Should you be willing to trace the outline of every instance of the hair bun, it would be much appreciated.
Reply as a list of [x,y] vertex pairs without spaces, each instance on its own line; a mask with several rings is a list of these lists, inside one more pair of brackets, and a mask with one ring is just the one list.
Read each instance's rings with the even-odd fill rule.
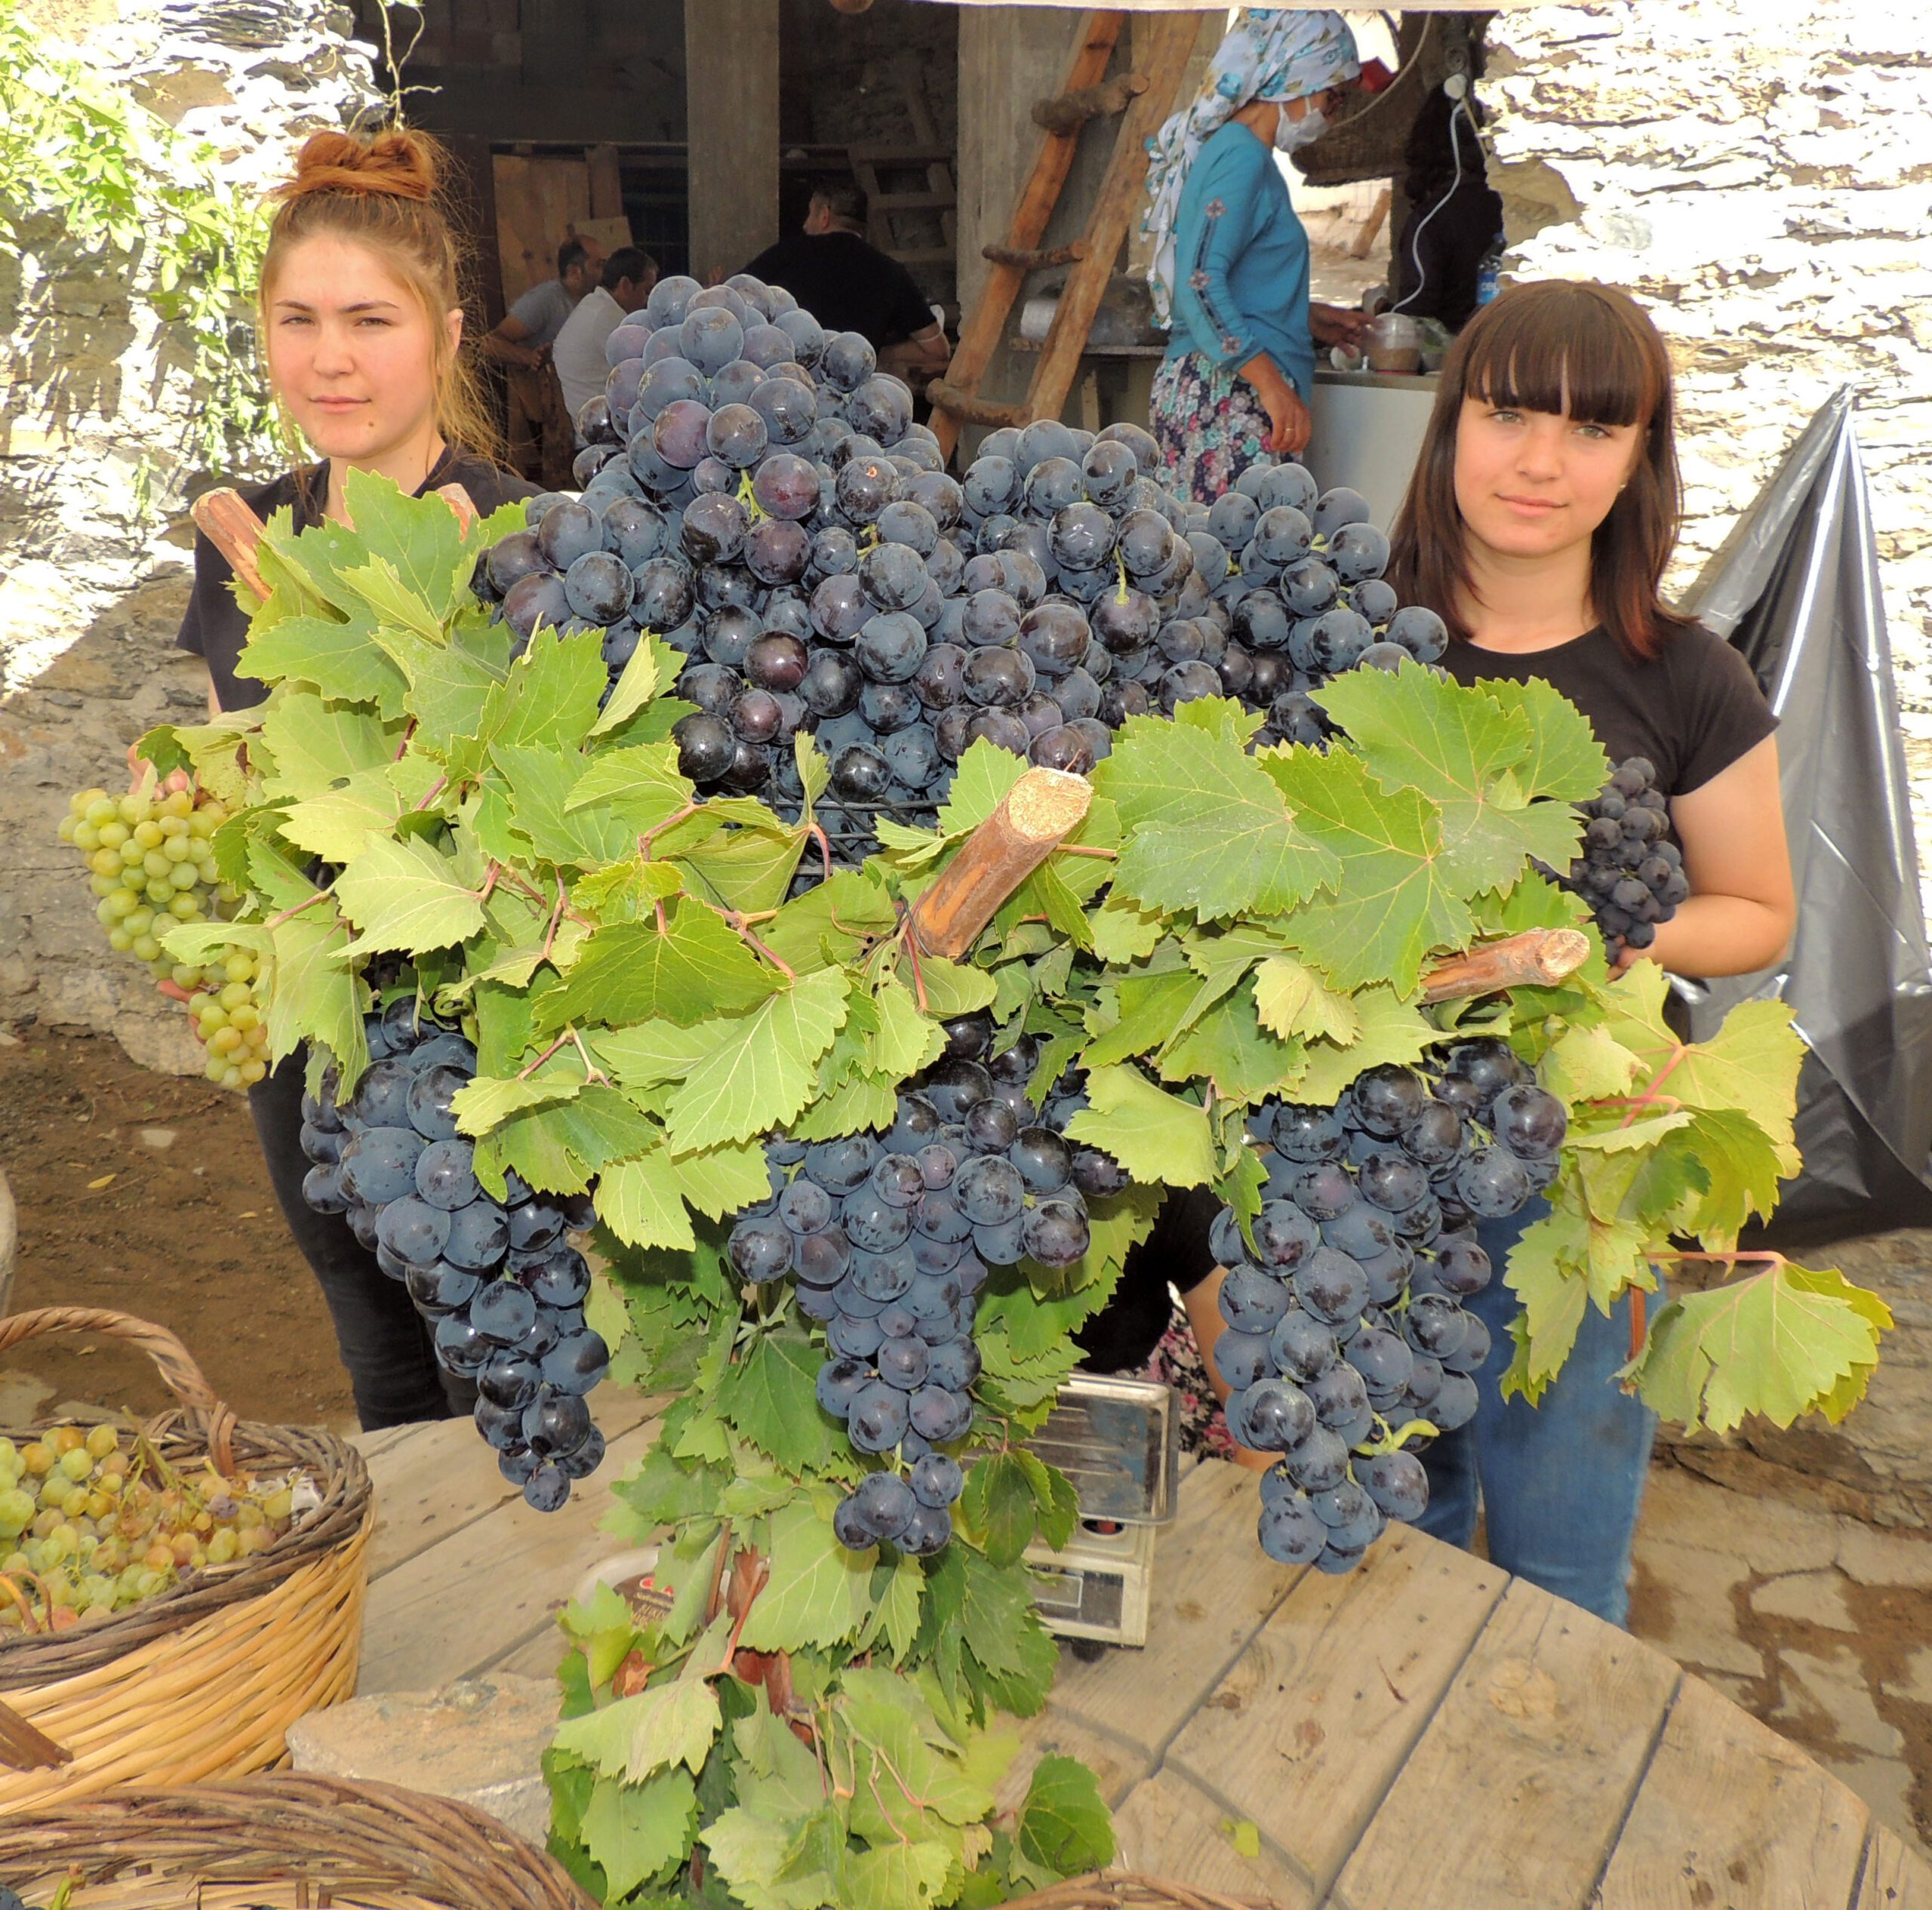
[[285,202],[318,192],[344,192],[428,202],[435,197],[441,169],[435,143],[405,129],[392,128],[366,137],[334,130],[315,133],[306,140],[298,155],[293,177],[270,195]]

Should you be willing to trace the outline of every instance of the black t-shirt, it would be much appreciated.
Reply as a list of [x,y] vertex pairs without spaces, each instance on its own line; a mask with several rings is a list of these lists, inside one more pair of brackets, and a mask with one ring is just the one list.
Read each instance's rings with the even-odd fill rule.
[[1452,331],[1460,331],[1476,309],[1481,262],[1501,241],[1503,223],[1502,200],[1480,175],[1467,178],[1446,194],[1435,191],[1416,201],[1393,248],[1398,310],[1418,318],[1435,317]]
[[[209,667],[219,704],[224,712],[250,707],[266,700],[269,688],[255,678],[236,676],[235,666],[248,635],[248,617],[235,601],[232,589],[233,571],[226,558],[205,537],[198,534],[195,545],[195,577],[192,594],[176,639],[177,647],[203,657]],[[449,483],[461,483],[479,511],[486,515],[509,501],[537,495],[534,487],[481,457],[447,448],[415,494],[419,497]],[[319,524],[328,493],[327,461],[240,493],[257,516],[265,521],[275,511],[292,506],[298,531]]]
[[745,269],[751,275],[786,290],[829,331],[854,330],[878,348],[901,343],[935,324],[933,312],[906,268],[854,233],[835,231],[820,235],[797,233],[779,241],[752,260]]
[[1171,1312],[1169,1284],[1184,1295],[1214,1272],[1215,1263],[1207,1240],[1220,1204],[1211,1189],[1203,1187],[1169,1191],[1149,1237],[1128,1251],[1115,1291],[1104,1308],[1074,1334],[1086,1367],[1103,1373],[1138,1370],[1146,1364],[1168,1324]]
[[1633,660],[1601,626],[1561,645],[1528,654],[1506,653],[1453,642],[1441,662],[1457,681],[1470,685],[1486,678],[1543,679],[1586,715],[1614,764],[1639,755],[1649,760],[1657,770],[1657,786],[1668,798],[1687,794],[1703,786],[1773,733],[1778,724],[1742,654],[1700,626],[1672,636],[1654,659]]

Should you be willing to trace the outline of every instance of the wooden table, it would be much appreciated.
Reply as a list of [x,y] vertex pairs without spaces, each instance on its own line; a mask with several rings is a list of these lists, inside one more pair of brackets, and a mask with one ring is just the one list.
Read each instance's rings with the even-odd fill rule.
[[[1159,1535],[1148,1648],[1063,1659],[1050,1710],[1033,1721],[1001,1801],[1017,1801],[1038,1756],[1060,1750],[1091,1765],[1116,1813],[1122,1865],[1312,1910],[1932,1910],[1932,1870],[1848,1789],[1792,1745],[1651,1647],[1462,1552],[1397,1527],[1355,1573],[1338,1578],[1273,1566],[1254,1544],[1252,1476],[1211,1461],[1186,1475],[1177,1520]],[[368,1435],[361,1441],[380,1494],[360,1690],[420,1689],[494,1669],[546,1675],[559,1656],[552,1614],[584,1568],[611,1549],[596,1530],[616,1478],[655,1436],[651,1401],[599,1398],[611,1454],[604,1469],[557,1515],[529,1512],[463,1421]],[[1237,1854],[1236,1825],[1258,1834],[1259,1856]]]

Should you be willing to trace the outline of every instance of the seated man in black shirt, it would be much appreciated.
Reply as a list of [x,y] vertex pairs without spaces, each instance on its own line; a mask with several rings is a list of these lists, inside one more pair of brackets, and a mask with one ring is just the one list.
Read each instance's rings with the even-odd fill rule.
[[906,268],[863,238],[866,215],[866,197],[855,184],[839,180],[814,189],[802,231],[767,248],[744,268],[749,275],[787,290],[829,331],[853,330],[866,337],[877,349],[879,366],[920,389],[927,377],[945,371],[951,354],[943,331]]

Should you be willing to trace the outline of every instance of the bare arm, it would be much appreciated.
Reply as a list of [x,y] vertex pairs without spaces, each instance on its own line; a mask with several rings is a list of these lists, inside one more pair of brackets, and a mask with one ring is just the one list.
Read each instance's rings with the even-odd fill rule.
[[207,677],[206,688],[206,697],[208,712],[211,720],[219,717],[222,712],[211,669],[205,663],[205,672]]
[[950,362],[951,352],[943,327],[935,323],[900,343],[884,348],[878,354],[881,368],[897,374],[914,371],[942,371]]
[[[1183,1294],[1183,1303],[1208,1375],[1217,1401],[1225,1406],[1230,1389],[1221,1378],[1214,1359],[1213,1348],[1226,1326],[1218,1308],[1218,1294],[1226,1270],[1217,1267],[1211,1275]],[[1236,1445],[1234,1450],[1237,1462],[1253,1470],[1266,1471],[1279,1456],[1262,1453]]]
[[1271,431],[1267,448],[1278,454],[1297,457],[1306,448],[1312,432],[1312,419],[1307,408],[1293,386],[1270,357],[1261,352],[1238,368],[1238,376],[1254,387],[1270,420]]
[[513,315],[507,315],[485,338],[482,348],[485,355],[500,363],[533,368],[543,362],[543,352],[523,342],[532,337],[530,329]]
[[1795,900],[1780,798],[1775,737],[1766,739],[1700,788],[1673,800],[1669,807],[1692,893],[1670,921],[1659,926],[1653,946],[1643,953],[1673,972],[1701,978],[1751,973],[1771,966],[1788,948],[1795,919]]

